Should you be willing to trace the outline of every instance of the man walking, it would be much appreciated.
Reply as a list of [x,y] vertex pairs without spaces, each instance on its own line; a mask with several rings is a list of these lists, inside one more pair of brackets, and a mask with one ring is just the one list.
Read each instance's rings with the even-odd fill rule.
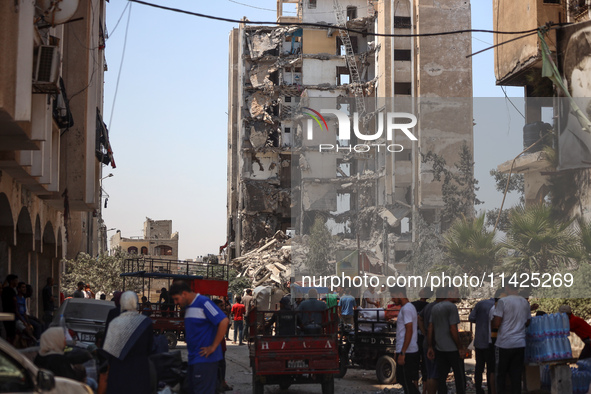
[[490,327],[498,329],[495,352],[496,358],[496,381],[498,393],[505,393],[509,392],[506,388],[506,379],[508,375],[511,386],[511,393],[521,393],[521,381],[524,362],[526,339],[526,328],[529,324],[531,320],[530,304],[522,297],[518,295],[518,289],[512,284],[508,284],[506,287],[507,296],[498,300],[497,304],[493,313],[493,319]]
[[242,304],[242,300],[240,296],[236,296],[236,302],[232,305],[231,313],[233,317],[234,339],[232,343],[236,345],[237,337],[238,335],[239,345],[243,345],[243,335],[245,306]]
[[[472,310],[469,316],[469,321],[476,324],[474,342],[476,356],[475,377],[474,379],[475,383],[476,394],[484,394],[484,391],[482,387],[482,376],[486,364],[488,374],[492,369],[488,362],[489,358],[489,326],[490,322],[489,317],[489,313],[495,302],[493,297],[485,300],[479,301]],[[488,392],[491,393],[491,380],[487,375],[487,380]]]
[[465,394],[465,380],[462,365],[462,361],[460,356],[465,351],[461,347],[458,332],[458,325],[460,322],[458,310],[455,303],[459,301],[459,292],[457,288],[442,287],[437,289],[437,298],[444,298],[444,301],[440,302],[434,306],[431,312],[431,318],[428,327],[428,341],[429,345],[428,354],[428,358],[436,360],[436,366],[438,374],[438,393],[447,393],[446,381],[450,368],[453,370],[455,380],[456,394]]
[[419,372],[419,350],[417,342],[417,313],[415,308],[408,300],[405,287],[391,287],[390,292],[391,298],[395,304],[401,306],[397,319],[396,328],[396,381],[402,385],[405,394],[419,394],[418,386]]
[[251,289],[247,289],[246,291],[246,295],[243,297],[242,302],[245,308],[243,333],[243,337],[242,339],[243,341],[247,341],[248,333],[249,332],[248,317],[250,312],[253,307],[254,302],[253,301],[252,291]]
[[196,294],[185,281],[175,281],[170,288],[169,292],[175,303],[186,309],[184,318],[189,367],[186,380],[186,392],[193,394],[214,394],[216,390],[217,375],[219,361],[223,359],[222,350],[220,344],[224,337],[229,321],[223,312],[211,301],[207,297]]

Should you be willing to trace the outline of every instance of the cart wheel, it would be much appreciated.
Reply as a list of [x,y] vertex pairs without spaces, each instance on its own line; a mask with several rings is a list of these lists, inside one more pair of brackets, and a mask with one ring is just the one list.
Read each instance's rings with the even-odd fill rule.
[[396,372],[396,365],[395,361],[392,357],[388,355],[384,355],[378,359],[376,366],[376,373],[378,381],[382,384],[391,384],[395,383],[396,379],[395,370]]
[[175,333],[171,332],[164,333],[167,340],[169,349],[173,349],[176,347],[177,343],[177,337]]
[[256,376],[255,371],[253,368],[252,375],[252,393],[255,394],[263,394],[264,392],[264,386],[259,377]]
[[291,385],[291,382],[281,382],[279,385],[280,389],[283,390],[288,390]]
[[334,376],[330,375],[326,375],[323,381],[322,382],[322,394],[334,394]]

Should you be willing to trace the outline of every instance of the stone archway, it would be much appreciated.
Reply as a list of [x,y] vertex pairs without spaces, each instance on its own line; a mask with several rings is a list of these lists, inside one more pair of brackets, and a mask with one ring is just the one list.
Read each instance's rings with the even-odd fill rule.
[[16,231],[16,244],[12,251],[11,266],[11,273],[17,275],[20,281],[30,283],[30,272],[31,256],[34,244],[33,226],[29,211],[26,207],[22,207],[17,220]]
[[4,193],[0,193],[0,282],[8,275],[11,264],[11,248],[14,244],[14,222],[10,205],[7,197]]

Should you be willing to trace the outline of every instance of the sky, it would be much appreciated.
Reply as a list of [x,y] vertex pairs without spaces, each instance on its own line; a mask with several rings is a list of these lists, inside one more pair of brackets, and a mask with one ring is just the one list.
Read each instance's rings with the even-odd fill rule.
[[[104,197],[108,196],[108,203],[103,215],[110,236],[119,229],[124,237],[141,236],[146,217],[156,220],[173,220],[173,231],[179,232],[179,258],[188,259],[216,252],[226,241],[228,46],[229,33],[235,24],[215,21],[153,8],[123,0],[111,0],[107,5],[107,30],[109,37],[106,43],[105,54],[108,69],[105,73],[103,118],[107,124],[117,168],[104,167],[103,180]],[[511,159],[521,151],[523,119],[495,83],[493,64],[494,50],[473,56],[473,81],[475,101],[474,108],[474,141],[475,175],[480,183],[479,198],[486,202],[477,209],[499,206],[502,195],[494,190],[494,185],[488,171],[504,161]],[[275,21],[276,0],[258,0],[250,4],[273,11],[244,6],[229,0],[220,0],[208,2],[183,0],[155,0],[151,2],[190,11],[236,19],[247,16],[250,21]],[[476,29],[492,29],[492,0],[474,0],[472,4],[472,27]],[[478,33],[473,35],[473,52],[492,46],[493,34]],[[508,88],[508,97],[523,97],[522,88]],[[522,111],[523,101],[518,98],[511,101]]]

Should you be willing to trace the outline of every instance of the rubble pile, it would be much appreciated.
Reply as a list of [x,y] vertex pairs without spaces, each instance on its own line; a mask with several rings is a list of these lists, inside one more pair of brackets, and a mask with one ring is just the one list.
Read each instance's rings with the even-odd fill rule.
[[237,277],[245,277],[250,279],[253,288],[260,286],[269,286],[287,289],[292,274],[291,259],[291,241],[283,231],[277,231],[272,237],[262,240],[258,246],[243,255],[232,260],[232,263],[240,273]]

